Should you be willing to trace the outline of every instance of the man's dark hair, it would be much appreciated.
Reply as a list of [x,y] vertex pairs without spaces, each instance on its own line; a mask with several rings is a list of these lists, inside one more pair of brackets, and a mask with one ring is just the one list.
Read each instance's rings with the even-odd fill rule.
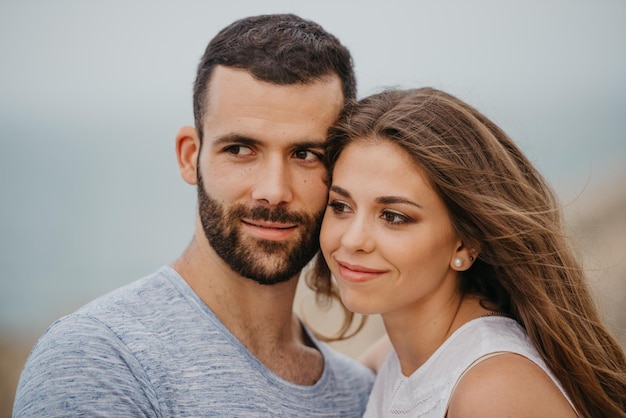
[[193,101],[195,124],[202,141],[202,123],[207,104],[206,99],[210,78],[214,68],[218,65],[245,70],[258,80],[280,85],[303,84],[315,82],[333,74],[338,75],[342,83],[344,100],[353,100],[356,95],[356,80],[351,56],[347,48],[342,45],[336,37],[326,31],[318,24],[291,14],[272,14],[244,18],[234,22],[219,32],[209,43],[198,67],[194,88]]

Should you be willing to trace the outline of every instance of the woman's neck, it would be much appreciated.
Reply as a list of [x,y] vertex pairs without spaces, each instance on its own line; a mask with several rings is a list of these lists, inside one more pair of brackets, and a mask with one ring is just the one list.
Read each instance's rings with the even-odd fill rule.
[[434,306],[417,306],[409,311],[385,313],[382,317],[388,336],[398,356],[403,375],[409,376],[415,372],[456,330],[469,321],[489,312],[481,306],[479,296],[455,294],[447,300]]

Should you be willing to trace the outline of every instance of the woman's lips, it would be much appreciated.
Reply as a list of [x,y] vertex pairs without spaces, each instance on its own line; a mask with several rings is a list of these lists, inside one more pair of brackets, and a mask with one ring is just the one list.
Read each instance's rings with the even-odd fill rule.
[[384,270],[374,269],[359,265],[350,264],[346,262],[337,261],[339,272],[338,272],[341,279],[349,282],[360,283],[375,279],[383,275],[386,271]]

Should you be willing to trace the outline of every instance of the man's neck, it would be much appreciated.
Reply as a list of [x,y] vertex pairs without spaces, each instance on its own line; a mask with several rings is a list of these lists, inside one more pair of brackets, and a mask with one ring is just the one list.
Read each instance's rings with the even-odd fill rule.
[[262,285],[235,272],[223,261],[207,243],[194,238],[178,260],[174,262],[173,267],[232,333],[244,342],[259,335],[266,345],[268,340],[280,343],[290,339],[292,326],[293,304],[298,278],[274,285]]
[[[310,347],[304,335],[300,322],[293,313],[293,303],[297,285],[298,277],[282,283],[271,285],[262,285],[235,272],[218,256],[210,246],[194,238],[182,255],[172,266],[214,313],[218,318],[243,345],[268,368],[281,377],[299,384],[313,384],[319,377],[323,369],[323,360],[317,349]],[[311,371],[302,376],[302,367],[297,367],[298,362],[311,365]]]

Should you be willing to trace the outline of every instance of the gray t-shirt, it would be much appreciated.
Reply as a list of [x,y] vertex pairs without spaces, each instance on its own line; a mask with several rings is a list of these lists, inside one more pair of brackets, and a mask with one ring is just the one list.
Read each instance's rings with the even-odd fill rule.
[[13,410],[13,417],[99,416],[122,417],[138,416],[155,417],[362,417],[374,377],[371,371],[351,359],[332,350],[323,343],[312,338],[324,357],[324,371],[319,381],[313,386],[302,386],[281,379],[259,362],[224,326],[178,274],[171,267],[164,267],[155,273],[97,299],[51,325],[34,347],[20,377]]

